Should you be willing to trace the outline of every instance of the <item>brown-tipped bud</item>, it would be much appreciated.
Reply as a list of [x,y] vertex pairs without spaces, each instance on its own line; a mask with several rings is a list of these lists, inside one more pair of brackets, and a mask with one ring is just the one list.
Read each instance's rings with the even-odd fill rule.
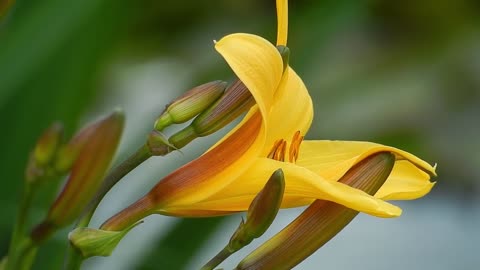
[[193,121],[191,126],[194,128],[199,137],[205,136],[213,133],[228,124],[250,108],[255,102],[251,94],[245,85],[239,80],[237,80],[228,87],[224,95],[213,105],[207,110],[203,112]]
[[95,256],[101,256],[105,257],[110,256],[118,244],[129,231],[143,222],[138,222],[121,231],[107,231],[98,229],[86,228],[77,228],[70,232],[68,236],[70,243],[74,248],[84,259]]
[[[285,228],[280,232],[242,260],[236,269],[291,269],[310,255],[326,243],[345,227],[359,213],[355,211],[333,202],[318,200],[308,207],[304,212]],[[351,168],[339,181],[343,183],[364,191],[372,195],[376,193],[388,177],[395,163],[395,157],[392,153],[386,152],[380,152],[372,155],[366,158]]]
[[179,149],[190,143],[194,139],[212,134],[231,122],[255,104],[255,102],[251,94],[244,84],[240,80],[236,80],[232,85],[230,85],[222,97],[206,110],[199,114],[190,125],[170,137],[169,142]]
[[[83,209],[92,198],[98,189],[109,166],[112,160],[120,140],[124,123],[124,116],[122,112],[117,111],[109,116],[87,127],[75,140],[89,142],[87,143],[79,143],[84,147],[80,147],[78,154],[72,166],[71,172],[63,189],[49,210],[46,220],[33,231],[32,238],[36,241],[41,241],[47,236],[45,231],[49,233],[53,230],[48,228],[61,227],[67,225],[77,218]],[[43,227],[42,229],[37,229]]]
[[154,126],[155,130],[161,131],[172,124],[178,124],[183,123],[191,119],[206,109],[212,104],[224,93],[227,83],[219,80],[198,86],[190,90],[167,105],[164,111],[156,121]]
[[[88,142],[93,133],[97,132],[98,128],[103,122],[98,120],[97,122],[91,123],[85,126],[76,133],[70,140],[67,144],[61,146],[58,150],[57,156],[54,162],[54,168],[57,172],[64,173],[69,171],[74,163],[77,159],[80,152],[83,148]],[[114,114],[123,114],[119,111]]]
[[284,174],[282,170],[280,169],[274,172],[262,190],[259,192],[250,205],[247,214],[246,222],[242,221],[234,234],[231,238],[229,244],[229,249],[232,251],[236,251],[249,244],[254,239],[260,237],[269,228],[276,216],[280,207],[282,201],[285,188]]

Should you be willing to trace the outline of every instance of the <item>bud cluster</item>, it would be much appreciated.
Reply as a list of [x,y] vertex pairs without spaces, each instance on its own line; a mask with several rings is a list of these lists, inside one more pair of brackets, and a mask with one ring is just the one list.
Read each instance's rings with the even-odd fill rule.
[[[231,122],[255,104],[255,102],[250,92],[242,82],[238,79],[227,87],[227,83],[222,81],[215,81],[201,85],[190,90],[180,97],[170,103],[156,121],[154,127],[154,131],[149,135],[148,142],[152,154],[157,155],[164,155],[173,150],[182,148],[196,138],[206,136],[212,134]],[[188,126],[174,134],[167,140],[161,132],[168,126],[172,124],[178,124],[186,122],[192,119],[194,119]]]

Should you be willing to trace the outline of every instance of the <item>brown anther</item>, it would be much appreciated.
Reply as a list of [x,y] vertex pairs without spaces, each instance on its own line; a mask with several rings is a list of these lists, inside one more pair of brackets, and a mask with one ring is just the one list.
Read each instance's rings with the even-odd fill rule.
[[286,141],[282,140],[282,142],[278,148],[278,151],[277,151],[274,159],[278,161],[284,162],[285,160],[286,144],[287,144]]
[[300,146],[304,138],[305,137],[300,135],[300,131],[296,131],[294,135],[290,144],[289,151],[289,162],[294,163],[295,163],[298,158],[299,154]]
[[270,152],[267,157],[278,161],[284,161],[285,159],[286,145],[286,141],[282,139],[280,139],[275,142]]

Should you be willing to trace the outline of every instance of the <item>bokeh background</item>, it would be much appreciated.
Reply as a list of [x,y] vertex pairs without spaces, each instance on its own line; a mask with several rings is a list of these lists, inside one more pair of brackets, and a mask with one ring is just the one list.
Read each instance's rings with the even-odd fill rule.
[[[479,166],[480,162],[480,4],[477,0],[369,1],[326,0],[321,1],[291,0],[289,46],[291,50],[291,64],[302,77],[309,89],[315,104],[315,119],[308,138],[376,141],[402,148],[438,165],[437,185],[429,195],[419,200],[399,203],[405,211],[402,217],[389,220],[360,215],[345,230],[295,269],[478,269],[480,262],[476,246],[480,239]],[[212,41],[232,32],[256,33],[274,42],[276,31],[274,0],[153,1],[99,0],[68,1],[58,0],[18,0],[0,23],[0,182],[0,258],[6,253],[28,153],[42,130],[55,120],[63,120],[70,134],[81,125],[118,107],[125,109],[127,124],[117,161],[121,160],[143,142],[156,117],[170,100],[193,86],[212,80],[233,78],[229,68],[214,50]],[[229,218],[187,219],[153,216],[129,234],[110,258],[94,258],[85,263],[83,269],[197,269],[225,245],[242,216],[238,215]],[[98,210],[93,222],[95,226],[148,191],[162,177],[199,154],[226,132],[228,128],[208,138],[198,140],[180,153],[174,153],[164,158],[152,158],[131,174],[112,190]],[[65,230],[43,245],[34,269],[60,269],[67,242]],[[303,210],[291,209],[282,212],[266,236],[253,242],[252,247],[234,256],[221,266],[230,269],[254,247],[279,230]],[[32,223],[41,219],[57,188],[45,192],[34,204]]]

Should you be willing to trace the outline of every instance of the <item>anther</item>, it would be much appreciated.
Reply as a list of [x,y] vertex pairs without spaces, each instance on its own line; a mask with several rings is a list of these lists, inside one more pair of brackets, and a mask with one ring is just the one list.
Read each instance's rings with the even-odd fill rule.
[[286,145],[286,141],[282,139],[276,141],[275,142],[270,152],[267,156],[268,158],[283,162],[285,159]]
[[293,136],[292,140],[290,144],[289,151],[289,162],[293,163],[297,160],[299,155],[299,151],[300,145],[304,138],[305,137],[300,135],[300,131],[297,131]]

